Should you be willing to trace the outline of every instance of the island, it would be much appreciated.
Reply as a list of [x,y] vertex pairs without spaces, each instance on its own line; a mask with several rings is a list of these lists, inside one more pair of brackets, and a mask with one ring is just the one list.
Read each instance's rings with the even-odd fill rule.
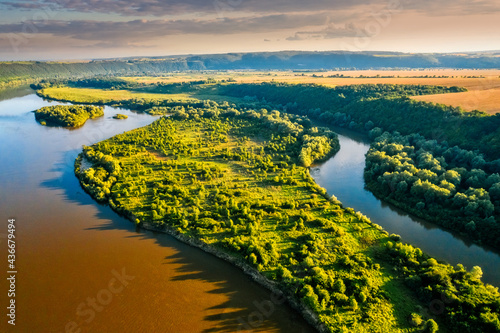
[[[439,326],[456,332],[472,326],[475,331],[492,331],[498,328],[499,290],[480,282],[482,271],[478,266],[469,271],[459,264],[455,267],[437,261],[417,248],[402,242],[399,236],[389,234],[361,213],[345,207],[334,196],[330,196],[310,176],[308,166],[317,161],[333,155],[338,149],[337,136],[327,128],[318,128],[306,117],[273,110],[238,108],[206,101],[206,107],[165,106],[171,117],[161,117],[151,125],[121,134],[83,149],[75,163],[75,172],[85,190],[98,201],[107,203],[117,212],[144,228],[168,233],[183,241],[235,264],[261,284],[282,295],[320,332],[373,331],[437,332]],[[446,307],[438,318],[423,310],[430,301],[446,300]]]
[[117,114],[112,117],[115,119],[128,119],[128,116],[123,114]]
[[92,119],[100,117],[104,115],[104,111],[103,107],[87,105],[58,105],[54,106],[50,106],[41,108],[35,111],[35,117],[38,122],[43,125],[64,127],[69,128],[75,128],[83,126],[88,119]]

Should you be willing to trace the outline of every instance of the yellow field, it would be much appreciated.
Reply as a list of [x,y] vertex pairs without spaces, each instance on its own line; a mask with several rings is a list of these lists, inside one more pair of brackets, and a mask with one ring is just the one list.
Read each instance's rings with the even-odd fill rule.
[[136,92],[125,90],[107,90],[83,88],[74,88],[65,87],[61,88],[47,88],[42,90],[42,94],[50,96],[52,98],[62,100],[70,100],[79,103],[108,103],[112,101],[127,101],[135,98],[140,99],[162,99],[185,100],[194,100],[187,94],[160,94]]
[[467,92],[436,95],[419,96],[413,97],[416,100],[438,103],[455,106],[459,106],[468,111],[478,110],[483,111],[489,114],[495,114],[500,113],[500,87],[495,89],[479,90],[472,90]]
[[[161,77],[149,77],[123,78],[132,81],[150,83],[158,82],[167,83],[203,80],[210,77],[218,80],[233,79],[239,82],[265,82],[274,81],[294,83],[314,83],[329,86],[360,84],[403,84],[426,85],[457,86],[466,87],[469,91],[464,93],[418,96],[414,99],[463,107],[466,111],[479,110],[492,114],[500,113],[500,70],[480,70],[426,69],[424,70],[376,70],[354,71],[301,72],[283,71],[264,72],[252,71],[209,71],[202,73],[184,73]],[[338,74],[345,77],[330,77]]]

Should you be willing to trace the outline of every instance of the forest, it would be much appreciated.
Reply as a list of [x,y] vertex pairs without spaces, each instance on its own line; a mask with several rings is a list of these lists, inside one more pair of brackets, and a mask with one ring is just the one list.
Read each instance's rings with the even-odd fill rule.
[[[162,117],[148,126],[125,133],[83,149],[75,164],[75,172],[86,191],[99,201],[108,203],[115,211],[132,219],[137,225],[167,231],[175,235],[197,240],[258,271],[282,289],[291,301],[297,303],[302,313],[312,312],[319,321],[318,327],[321,331],[340,332],[398,331],[403,332],[492,332],[500,330],[500,295],[497,289],[481,282],[481,268],[475,267],[469,272],[460,265],[454,267],[436,261],[410,245],[402,243],[398,235],[389,235],[363,215],[344,206],[313,181],[306,166],[332,155],[338,150],[338,141],[335,134],[328,129],[315,127],[306,116],[288,114],[278,110],[256,109],[206,102],[204,107],[182,106],[163,107],[172,117]],[[446,305],[438,316],[428,308],[435,299],[446,300]]]
[[[144,88],[159,94],[150,94],[151,98],[134,98],[115,102],[110,96],[106,103],[158,115],[168,114],[172,108],[196,108],[211,109],[223,107],[250,109],[277,110],[308,117],[303,121],[310,122],[309,118],[321,124],[343,127],[364,133],[373,140],[385,132],[420,137],[417,141],[428,140],[425,147],[442,147],[431,152],[434,159],[446,161],[445,153],[460,156],[462,164],[446,162],[441,166],[446,172],[450,168],[464,168],[470,172],[479,172],[480,184],[460,184],[463,194],[467,196],[466,205],[452,204],[449,197],[446,206],[448,211],[453,210],[453,214],[441,219],[434,212],[444,207],[442,202],[430,199],[435,188],[428,186],[429,177],[422,172],[412,174],[408,190],[418,178],[424,185],[423,192],[429,192],[427,201],[406,195],[404,191],[395,193],[394,188],[382,190],[383,186],[375,186],[375,182],[380,182],[377,168],[367,165],[366,179],[370,189],[380,197],[388,200],[408,211],[463,234],[475,242],[488,244],[498,247],[498,209],[498,205],[493,180],[500,172],[500,115],[489,116],[481,112],[466,112],[458,108],[410,100],[408,96],[465,91],[459,87],[370,84],[332,87],[308,84],[289,84],[277,83],[243,84],[201,81],[188,83],[162,84],[153,84]],[[102,91],[112,92],[119,88],[127,88],[127,82],[114,78],[97,78],[85,80],[65,81],[46,81],[39,88],[65,86],[108,87]],[[166,97],[189,92],[209,91],[222,96],[238,97],[241,102],[237,104],[224,102],[220,104],[215,101],[190,99],[177,100]],[[477,205],[477,213],[469,214],[476,205],[477,194],[463,192],[471,189],[488,191],[488,199],[491,204],[487,204],[485,213],[482,205]],[[36,92],[47,98],[52,97],[46,88]],[[303,158],[299,164],[306,166],[310,165],[309,158]],[[309,144],[313,146],[322,143],[315,137]],[[439,186],[442,176],[437,174],[434,185]],[[75,102],[97,102],[86,97]],[[468,206],[469,215],[463,213],[469,202],[475,202]],[[462,172],[463,181],[471,177]],[[137,86],[131,86],[129,91],[136,91]],[[488,183],[482,183],[483,178],[489,178]],[[419,171],[424,167],[415,163]],[[421,210],[423,204],[429,210]],[[457,195],[450,189],[450,195]],[[459,217],[451,221],[452,217]]]
[[104,115],[103,107],[83,105],[58,105],[56,106],[50,106],[41,108],[35,111],[35,119],[43,125],[74,128],[83,126],[88,119],[93,119]]
[[452,145],[457,145],[464,149],[481,151],[490,160],[500,159],[500,115],[490,116],[481,111],[467,112],[457,107],[411,100],[408,96],[464,91],[464,88],[454,87],[420,86],[406,85],[358,85],[340,86],[333,88],[308,84],[260,83],[262,84],[241,84],[221,85],[220,93],[224,95],[243,97],[260,101],[269,108],[283,109],[290,113],[301,114],[330,125],[339,126],[366,133],[376,127],[381,131],[397,131],[405,135],[418,133],[432,140],[445,141]]
[[489,165],[481,154],[440,143],[435,140],[428,140],[417,134],[405,136],[386,132],[374,139],[366,158],[365,179],[368,188],[382,198],[421,217],[450,229],[464,233],[476,241],[500,248],[500,177],[498,170]]

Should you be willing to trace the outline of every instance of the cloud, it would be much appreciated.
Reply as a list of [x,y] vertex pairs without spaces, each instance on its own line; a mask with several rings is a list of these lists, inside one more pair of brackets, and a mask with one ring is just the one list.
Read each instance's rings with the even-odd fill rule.
[[87,20],[71,21],[52,20],[46,21],[32,21],[24,23],[0,24],[0,33],[7,34],[19,34],[26,33],[30,35],[47,34],[59,37],[69,37],[73,39],[102,42],[107,43],[136,43],[151,40],[170,35],[191,34],[208,35],[226,35],[244,33],[260,33],[301,28],[306,27],[322,26],[330,19],[327,13],[315,13],[313,14],[286,14],[219,19],[203,20],[199,19],[183,20],[135,20],[124,22]]
[[42,9],[47,8],[85,13],[94,13],[117,14],[125,16],[164,16],[193,13],[216,14],[220,17],[224,17],[231,13],[240,12],[247,13],[287,13],[298,12],[351,10],[360,13],[359,9],[363,8],[368,11],[383,6],[397,6],[407,10],[412,10],[426,13],[432,15],[464,15],[500,12],[500,3],[496,0],[470,0],[466,1],[446,0],[313,0],[306,1],[302,0],[170,0],[97,0],[23,0],[21,1],[0,1],[0,5],[7,9]]
[[216,13],[220,14],[238,11],[244,12],[265,13],[282,13],[310,11],[337,10],[365,4],[366,0],[314,0],[310,1],[288,0],[276,0],[272,1],[256,0],[148,0],[141,1],[131,0],[39,0],[25,1],[1,1],[0,4],[6,8],[17,9],[39,9],[50,8],[74,11],[85,13],[95,12],[108,14],[113,13],[128,16],[160,16],[191,13]]
[[360,28],[352,23],[341,25],[330,23],[325,28],[320,30],[306,31],[301,31],[297,32],[292,36],[285,39],[291,41],[298,41],[310,39],[332,39],[350,37],[370,36],[365,30]]

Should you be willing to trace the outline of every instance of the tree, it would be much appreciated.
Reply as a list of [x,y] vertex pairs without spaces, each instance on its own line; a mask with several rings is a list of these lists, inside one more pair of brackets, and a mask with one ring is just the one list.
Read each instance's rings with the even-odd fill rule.
[[358,303],[354,297],[351,297],[350,300],[350,305],[353,311],[357,311],[358,309]]
[[430,319],[426,321],[426,331],[430,333],[434,333],[438,332],[439,326],[438,328],[438,324],[432,319]]
[[474,266],[471,271],[471,276],[475,279],[481,279],[481,278],[483,274],[481,267],[477,266]]

